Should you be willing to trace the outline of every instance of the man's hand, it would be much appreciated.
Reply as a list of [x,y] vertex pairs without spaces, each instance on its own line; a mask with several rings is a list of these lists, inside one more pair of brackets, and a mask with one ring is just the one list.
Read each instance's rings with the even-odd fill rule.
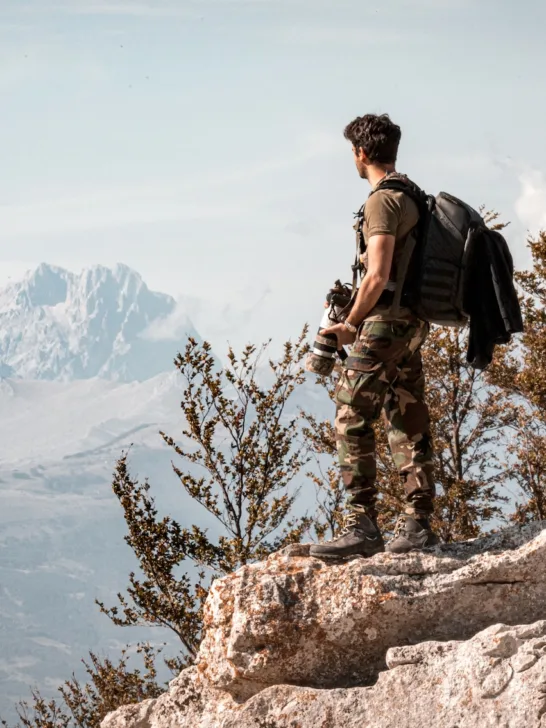
[[345,327],[343,323],[339,323],[318,332],[323,336],[328,335],[335,335],[337,338],[338,346],[338,350],[340,350],[342,346],[352,344],[356,339],[356,334],[351,332]]

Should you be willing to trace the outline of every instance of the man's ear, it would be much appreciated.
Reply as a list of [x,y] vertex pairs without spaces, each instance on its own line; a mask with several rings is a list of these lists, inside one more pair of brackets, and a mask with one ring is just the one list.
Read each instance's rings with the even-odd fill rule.
[[359,148],[355,150],[355,155],[357,159],[365,164],[369,164],[370,162],[363,148],[359,146]]

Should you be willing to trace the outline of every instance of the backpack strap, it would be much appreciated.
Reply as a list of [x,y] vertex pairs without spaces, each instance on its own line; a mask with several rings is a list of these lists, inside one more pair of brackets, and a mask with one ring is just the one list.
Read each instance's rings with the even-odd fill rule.
[[396,174],[389,174],[381,180],[370,193],[369,197],[379,190],[388,189],[396,191],[400,191],[408,195],[417,205],[420,213],[427,202],[428,197],[425,192],[414,183],[414,182],[404,175]]
[[399,313],[407,277],[413,254],[417,246],[423,239],[428,212],[431,208],[431,198],[405,175],[394,174],[385,176],[371,192],[369,196],[380,190],[388,189],[402,192],[412,199],[418,207],[419,219],[416,225],[408,234],[406,242],[397,264],[397,270],[393,300],[389,308],[390,314],[396,317]]
[[363,268],[363,265],[360,258],[365,249],[364,238],[362,229],[364,217],[365,202],[357,213],[353,213],[356,220],[353,226],[356,234],[356,250],[354,263],[351,267],[353,272],[352,290],[351,297],[351,303],[353,302],[357,291],[358,277],[362,272]]

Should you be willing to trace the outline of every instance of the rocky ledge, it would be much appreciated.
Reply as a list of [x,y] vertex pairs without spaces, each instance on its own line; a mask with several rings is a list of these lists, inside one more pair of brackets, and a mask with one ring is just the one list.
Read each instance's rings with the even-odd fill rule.
[[546,657],[546,587],[546,523],[539,523],[510,529],[473,541],[405,555],[380,554],[371,559],[355,558],[345,562],[327,563],[308,557],[308,546],[292,546],[260,563],[250,565],[214,583],[206,605],[205,632],[197,665],[183,672],[160,699],[122,708],[104,719],[102,728],[293,728],[418,728],[429,723],[440,728],[473,728],[477,725],[514,728],[546,725]]

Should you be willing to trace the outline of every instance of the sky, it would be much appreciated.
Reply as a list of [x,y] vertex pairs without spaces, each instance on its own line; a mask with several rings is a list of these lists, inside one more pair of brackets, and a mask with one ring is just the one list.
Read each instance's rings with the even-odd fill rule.
[[356,115],[387,112],[403,131],[397,167],[433,195],[444,189],[474,205],[495,209],[510,225],[506,232],[518,268],[527,264],[526,238],[546,227],[545,47],[546,3],[540,0],[373,0],[0,0],[0,99],[3,117],[0,138],[0,285],[45,261],[77,271],[90,265],[124,263],[138,271],[150,287],[182,299],[206,299],[208,321],[225,317],[231,308],[245,315],[228,317],[231,326],[265,338],[290,336],[306,322],[318,327],[324,295],[335,279],[350,280],[354,250],[353,215],[368,195],[367,183],[358,177],[343,129]]

